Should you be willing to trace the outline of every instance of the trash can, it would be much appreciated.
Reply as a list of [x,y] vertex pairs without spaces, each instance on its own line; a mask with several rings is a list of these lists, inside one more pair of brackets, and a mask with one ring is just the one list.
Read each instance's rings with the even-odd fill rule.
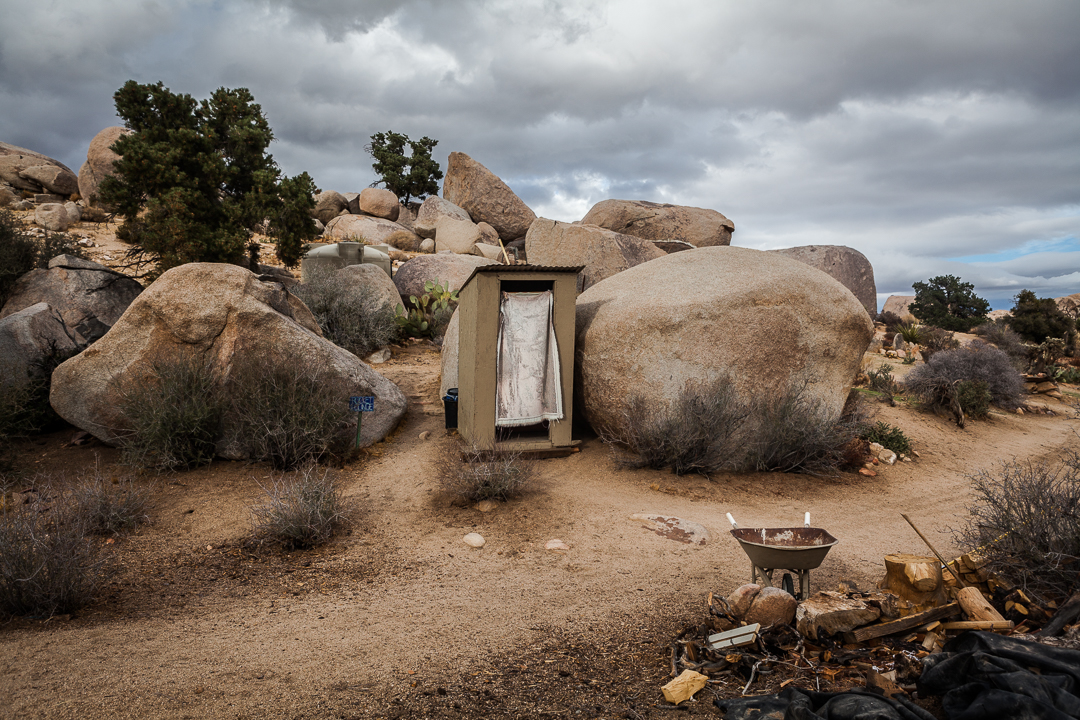
[[449,388],[446,395],[443,397],[445,418],[445,429],[456,429],[458,426],[458,388]]

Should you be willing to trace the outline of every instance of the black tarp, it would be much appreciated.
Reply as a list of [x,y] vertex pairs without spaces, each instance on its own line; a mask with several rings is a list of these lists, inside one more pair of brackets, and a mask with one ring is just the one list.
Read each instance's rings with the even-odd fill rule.
[[[984,632],[967,632],[948,642],[941,653],[927,657],[917,688],[921,697],[942,695],[942,708],[950,720],[1080,720],[1080,651],[1049,646]],[[818,693],[789,688],[779,694],[715,700],[726,720],[926,720],[934,717],[904,698],[889,699],[861,689],[840,693]]]

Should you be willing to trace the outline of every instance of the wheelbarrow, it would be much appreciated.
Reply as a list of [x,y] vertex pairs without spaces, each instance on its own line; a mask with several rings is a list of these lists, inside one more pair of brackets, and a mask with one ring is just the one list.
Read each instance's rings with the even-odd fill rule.
[[809,595],[809,571],[819,567],[833,545],[839,541],[824,529],[810,527],[810,513],[806,512],[803,528],[740,528],[729,512],[727,517],[733,528],[731,532],[751,561],[752,567],[751,583],[758,583],[759,574],[763,584],[773,588],[773,574],[776,568],[796,572],[799,579],[799,595],[795,594],[790,574],[784,574],[783,589],[799,599],[806,599]]

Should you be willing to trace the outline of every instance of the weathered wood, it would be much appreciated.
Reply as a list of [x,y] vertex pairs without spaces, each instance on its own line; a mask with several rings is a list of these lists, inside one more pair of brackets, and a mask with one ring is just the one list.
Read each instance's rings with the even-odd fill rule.
[[1047,637],[1051,637],[1059,635],[1064,629],[1068,625],[1076,621],[1080,616],[1080,593],[1074,593],[1069,600],[1056,611],[1051,619],[1042,629],[1038,634]]
[[887,590],[915,606],[929,607],[943,604],[947,599],[941,572],[940,565],[935,558],[904,553],[886,555],[884,559],[886,574],[879,584],[880,588]]
[[[948,565],[939,553],[915,525],[911,519],[905,514],[901,512],[901,515],[915,531],[943,566],[946,566],[955,577],[961,587],[965,587],[965,583],[951,566]],[[963,427],[962,415],[961,413],[959,425]]]
[[845,635],[845,639],[849,636],[853,637],[853,642],[864,642],[870,639],[894,634],[910,630],[932,621],[951,617],[959,613],[961,609],[957,603],[951,603],[947,605],[935,608],[897,620],[859,628]]
[[849,598],[840,593],[828,591],[820,591],[801,603],[796,610],[796,629],[804,636],[816,641],[821,635],[829,636],[845,632],[877,620],[881,614],[880,609],[869,605],[861,599]]
[[953,630],[1010,630],[1014,628],[1014,622],[1006,620],[980,620],[976,621],[959,621],[942,623],[941,629],[946,631]]
[[715,634],[708,637],[708,641],[712,650],[720,650],[738,647],[751,644],[757,640],[760,629],[760,623],[754,623],[754,624]]
[[1004,621],[1005,619],[987,600],[977,587],[968,587],[957,590],[956,599],[968,617],[974,621]]

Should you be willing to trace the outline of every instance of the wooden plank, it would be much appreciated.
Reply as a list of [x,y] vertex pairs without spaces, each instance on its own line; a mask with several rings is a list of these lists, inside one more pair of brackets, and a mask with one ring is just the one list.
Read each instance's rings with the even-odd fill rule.
[[1014,628],[1014,622],[1006,620],[995,621],[993,620],[980,620],[978,621],[964,621],[948,622],[942,623],[941,628],[943,630],[1010,630]]
[[715,634],[708,637],[708,641],[712,650],[719,650],[747,645],[752,643],[757,639],[760,628],[760,624],[756,623],[754,624]]
[[927,611],[889,622],[866,626],[845,634],[853,637],[855,642],[864,642],[870,639],[894,634],[914,629],[934,620],[941,620],[955,615],[961,612],[960,606],[955,602],[944,606],[933,608]]

